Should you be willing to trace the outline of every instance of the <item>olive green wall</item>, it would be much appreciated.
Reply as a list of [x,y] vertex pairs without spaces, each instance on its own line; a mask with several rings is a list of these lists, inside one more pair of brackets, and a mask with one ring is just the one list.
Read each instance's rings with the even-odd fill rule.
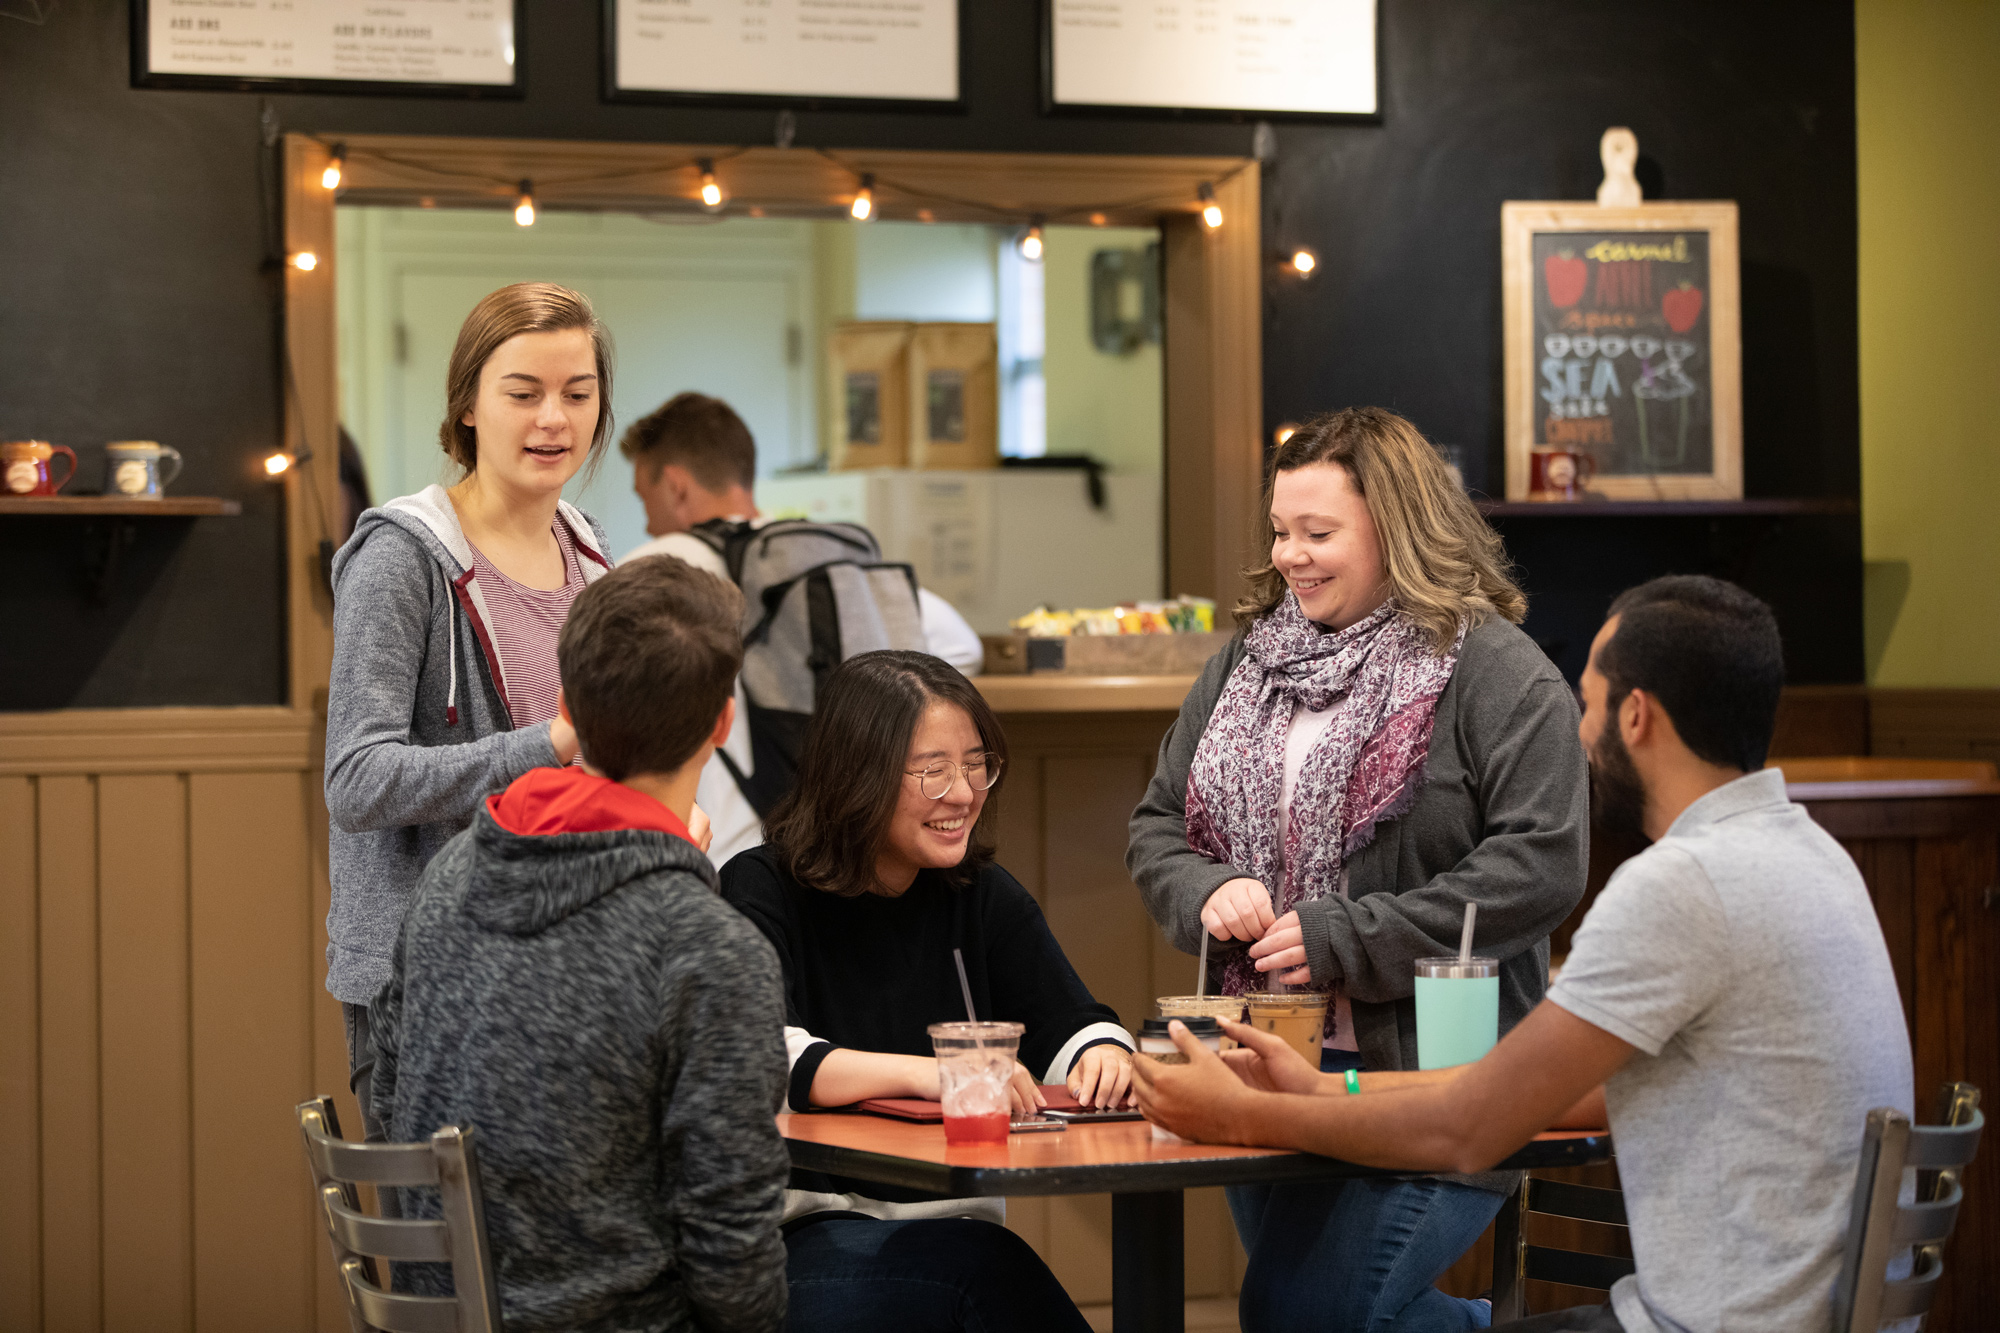
[[2000,687],[2000,245],[1994,241],[2000,215],[2000,4],[1963,0],[1859,0],[1856,17],[1863,533],[1866,564],[1865,632],[1869,679],[1875,685],[1914,687]]

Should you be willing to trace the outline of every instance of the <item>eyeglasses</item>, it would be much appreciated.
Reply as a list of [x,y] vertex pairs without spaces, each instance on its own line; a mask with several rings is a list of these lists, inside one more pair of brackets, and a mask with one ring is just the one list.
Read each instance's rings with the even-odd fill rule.
[[948,794],[960,770],[964,773],[968,784],[974,792],[990,790],[998,780],[1004,760],[1000,755],[988,751],[975,759],[962,764],[939,760],[921,770],[906,770],[907,775],[919,777],[920,792],[928,799],[941,799]]

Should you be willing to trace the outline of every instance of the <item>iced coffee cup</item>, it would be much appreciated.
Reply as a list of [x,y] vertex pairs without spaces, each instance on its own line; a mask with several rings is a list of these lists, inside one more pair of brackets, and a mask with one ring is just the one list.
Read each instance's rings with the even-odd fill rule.
[[1495,958],[1449,956],[1415,961],[1415,993],[1420,1069],[1431,1070],[1478,1061],[1497,1043],[1499,962]]
[[[1161,1018],[1191,1018],[1202,1017],[1241,1022],[1243,1018],[1244,1004],[1242,996],[1168,996],[1156,998],[1156,1002]],[[1221,1038],[1221,1050],[1235,1049],[1238,1043],[1224,1034]]]
[[[1221,1052],[1223,1039],[1219,1022],[1212,1016],[1174,1016],[1144,1019],[1138,1034],[1138,1057],[1164,1065],[1186,1065],[1190,1058],[1181,1051],[1169,1032],[1169,1024],[1177,1017],[1194,1037],[1212,1052]],[[1151,1125],[1154,1140],[1165,1142],[1185,1142],[1182,1138],[1156,1124]]]
[[1247,1005],[1249,1025],[1282,1037],[1316,1070],[1320,1064],[1320,1050],[1327,1013],[1328,997],[1325,993],[1301,991],[1251,992],[1242,997]]
[[1010,1132],[1009,1086],[1024,1025],[1016,1022],[949,1022],[929,1025],[928,1030],[938,1062],[944,1126],[947,1144],[1006,1143]]

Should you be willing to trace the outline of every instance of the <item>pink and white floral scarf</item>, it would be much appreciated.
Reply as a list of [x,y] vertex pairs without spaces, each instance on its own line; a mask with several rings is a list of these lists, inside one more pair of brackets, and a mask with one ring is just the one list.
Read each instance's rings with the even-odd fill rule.
[[[1423,629],[1390,602],[1344,631],[1332,631],[1306,618],[1291,593],[1247,633],[1245,654],[1226,682],[1195,753],[1186,794],[1186,824],[1190,849],[1275,887],[1280,917],[1302,902],[1337,894],[1345,861],[1370,842],[1379,823],[1405,813],[1422,784],[1438,699],[1451,678],[1464,636],[1463,623],[1448,654],[1434,654]],[[1278,826],[1286,737],[1296,706],[1322,711],[1344,697],[1345,703],[1309,753],[1297,777],[1282,848]],[[1226,964],[1223,991],[1231,995],[1266,989],[1268,979],[1244,953]]]

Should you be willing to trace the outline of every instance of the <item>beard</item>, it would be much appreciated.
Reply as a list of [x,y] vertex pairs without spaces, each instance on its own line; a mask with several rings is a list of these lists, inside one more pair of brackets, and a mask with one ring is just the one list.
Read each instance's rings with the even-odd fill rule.
[[1597,742],[1588,753],[1594,819],[1606,832],[1643,837],[1646,794],[1644,784],[1619,733],[1614,717],[1608,720]]

